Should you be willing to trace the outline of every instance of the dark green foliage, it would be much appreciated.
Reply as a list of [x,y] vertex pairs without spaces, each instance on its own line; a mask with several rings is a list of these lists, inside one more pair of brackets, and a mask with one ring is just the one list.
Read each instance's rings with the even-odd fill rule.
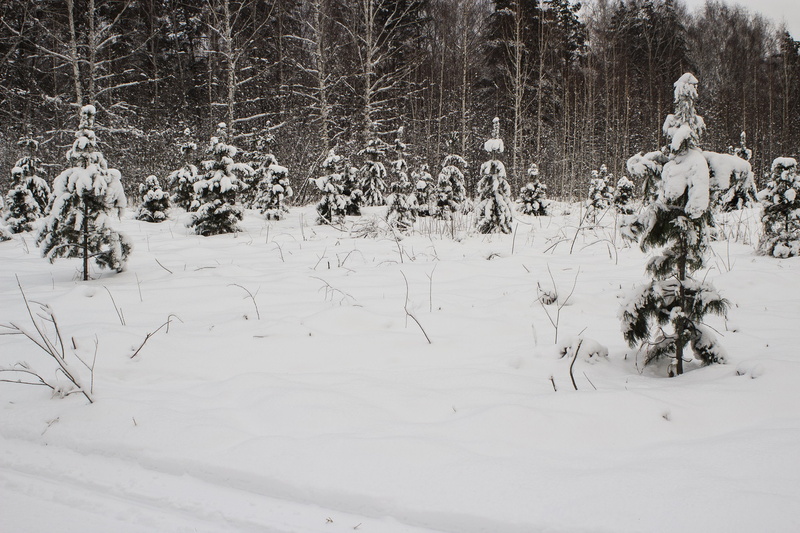
[[790,158],[778,158],[773,162],[771,179],[764,190],[759,193],[759,197],[764,207],[762,217],[763,231],[759,247],[759,253],[776,257],[787,257],[800,256],[800,175],[798,171],[796,159]]

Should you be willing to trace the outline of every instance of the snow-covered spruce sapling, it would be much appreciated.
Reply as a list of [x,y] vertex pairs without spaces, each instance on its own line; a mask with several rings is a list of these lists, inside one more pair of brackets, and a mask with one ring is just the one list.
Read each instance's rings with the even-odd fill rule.
[[361,187],[361,181],[359,177],[359,169],[351,165],[350,160],[344,159],[342,165],[340,184],[342,189],[342,193],[346,201],[346,207],[345,214],[351,216],[361,216],[361,207],[364,203],[364,196]]
[[633,203],[635,195],[635,184],[623,175],[617,182],[614,194],[614,201],[613,199],[615,210],[620,214],[631,214],[634,212]]
[[430,208],[433,217],[443,220],[451,220],[456,212],[463,211],[467,198],[464,171],[467,166],[466,160],[458,154],[448,154],[442,164],[442,169],[437,178],[433,202]]
[[320,224],[338,224],[342,222],[347,212],[349,198],[343,194],[343,174],[350,165],[344,158],[336,154],[332,148],[320,167],[328,174],[318,178],[309,178],[311,182],[322,192],[322,197],[316,207],[318,217],[316,221]]
[[764,190],[760,191],[758,195],[764,209],[762,215],[763,231],[759,246],[759,253],[782,258],[800,256],[800,174],[797,161],[792,158],[781,157],[774,160],[772,164],[771,178]]
[[669,141],[669,160],[663,167],[661,193],[639,216],[629,218],[623,229],[623,235],[633,239],[638,238],[643,252],[661,248],[648,262],[646,270],[654,279],[635,290],[623,305],[620,314],[623,335],[630,346],[645,350],[645,364],[662,358],[671,358],[670,375],[683,374],[686,346],[690,345],[695,357],[705,364],[724,362],[726,355],[711,329],[703,323],[708,313],[725,315],[728,305],[711,283],[692,278],[692,274],[705,266],[713,218],[709,202],[709,169],[699,145],[700,136],[705,128],[704,120],[696,114],[695,107],[697,79],[687,72],[675,84],[675,113],[667,116],[663,130]]
[[628,159],[626,167],[631,178],[632,178],[640,183],[644,201],[645,204],[649,204],[657,198],[660,186],[663,167],[668,161],[667,155],[662,151],[655,151],[647,153],[640,152]]
[[195,183],[194,188],[199,206],[189,225],[199,235],[208,236],[239,231],[238,223],[243,219],[243,209],[236,199],[244,184],[240,176],[253,174],[253,169],[249,165],[234,162],[238,149],[227,142],[227,127],[225,123],[220,123],[215,136],[211,138],[209,150],[213,159],[203,161],[204,177]]
[[391,162],[392,183],[390,187],[391,192],[387,199],[387,221],[392,228],[402,233],[407,233],[411,231],[417,218],[417,201],[415,193],[415,187],[409,179],[407,165],[405,159],[405,147],[400,137],[402,133],[402,127],[398,133],[398,138],[395,142],[395,149],[397,153],[397,159]]
[[548,203],[546,199],[547,195],[547,186],[541,180],[538,165],[532,163],[528,169],[528,183],[520,190],[519,203],[519,211],[524,214],[535,216],[546,216]]
[[33,229],[34,222],[45,215],[50,200],[51,190],[45,179],[41,177],[43,173],[41,160],[34,155],[38,149],[38,142],[30,138],[23,138],[17,144],[27,150],[28,154],[18,160],[11,171],[12,188],[6,196],[3,218],[8,231],[12,233],[20,233]]
[[504,164],[496,158],[504,151],[503,141],[500,137],[499,118],[495,117],[493,121],[492,137],[484,143],[484,149],[492,158],[482,164],[480,171],[481,178],[477,185],[478,198],[475,210],[477,228],[480,233],[511,233],[511,223],[513,219],[513,214],[510,198],[511,194],[510,187],[506,178],[506,170]]
[[106,160],[97,147],[97,139],[93,130],[96,109],[90,104],[81,109],[80,122],[75,141],[66,156],[71,167],[62,172],[54,181],[52,206],[48,217],[40,230],[37,240],[44,256],[52,262],[57,258],[83,258],[82,273],[83,280],[88,280],[89,259],[93,259],[99,267],[123,271],[132,246],[128,238],[113,229],[110,214],[121,214],[127,203],[118,170],[108,167]]
[[142,201],[136,215],[137,220],[156,223],[161,222],[167,219],[170,206],[169,194],[162,189],[156,176],[151,175],[146,178],[144,183],[139,185],[139,190]]
[[703,154],[709,164],[711,200],[713,207],[725,212],[735,211],[751,206],[757,202],[757,193],[751,165],[748,161],[736,155],[704,151]]
[[267,220],[281,220],[289,211],[287,201],[294,193],[289,181],[287,168],[280,165],[274,155],[267,154],[261,158],[258,166],[255,170],[256,179],[254,180],[255,196],[253,203],[253,207],[261,212]]
[[388,145],[377,136],[368,140],[365,148],[359,153],[365,158],[365,162],[362,166],[359,172],[360,178],[360,189],[363,196],[364,205],[369,206],[380,206],[385,204],[384,194],[386,190],[386,184],[387,172],[382,160],[385,156]]
[[614,198],[613,175],[609,173],[606,165],[601,165],[600,170],[592,170],[588,192],[587,207],[587,214],[592,220],[596,221],[601,214],[612,204]]
[[[179,207],[187,211],[194,211],[199,207],[194,190],[194,185],[199,179],[197,167],[192,163],[193,155],[197,148],[196,142],[187,141],[180,146],[180,150],[185,164],[179,169],[174,171],[168,175],[167,180],[168,187],[172,192],[171,201],[172,205]],[[187,129],[183,133],[188,136],[191,132]]]
[[418,216],[431,216],[436,204],[436,186],[430,173],[428,164],[422,164],[418,170],[411,171],[411,181],[415,188],[415,193],[418,205],[417,210]]

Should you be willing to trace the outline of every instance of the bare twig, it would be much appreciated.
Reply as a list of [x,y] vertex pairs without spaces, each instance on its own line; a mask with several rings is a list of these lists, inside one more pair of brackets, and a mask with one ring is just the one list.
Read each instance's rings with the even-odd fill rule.
[[[252,300],[255,308],[258,320],[260,320],[260,314],[259,309],[257,303],[255,299],[255,295],[248,290],[248,289],[241,285],[234,283],[227,286],[235,286],[240,288],[247,292],[248,297]],[[256,296],[260,288],[260,286],[256,291]]]
[[583,339],[580,339],[576,348],[574,352],[572,361],[571,361],[569,369],[569,373],[573,386],[576,391],[578,390],[574,376],[573,372],[573,368],[583,342]]
[[182,322],[180,318],[173,314],[170,314],[167,319],[166,322],[153,331],[148,333],[143,341],[130,357],[132,359],[137,356],[148,340],[163,328],[167,328],[166,332],[168,333],[170,323],[172,318],[176,318]]
[[173,274],[173,272],[158,261],[158,259],[154,258],[154,259],[159,266],[165,270],[170,274]]
[[121,323],[121,325],[125,326],[126,325],[123,314],[122,313],[122,309],[117,306],[112,294],[109,289],[105,286],[102,287],[105,289],[109,296],[111,300],[115,310]]
[[416,317],[408,310],[409,287],[407,278],[404,273],[400,271],[404,279],[406,288],[406,296],[404,305],[404,309],[406,316],[411,318],[418,326],[422,332],[426,339],[429,344],[433,344],[430,339],[423,327]]

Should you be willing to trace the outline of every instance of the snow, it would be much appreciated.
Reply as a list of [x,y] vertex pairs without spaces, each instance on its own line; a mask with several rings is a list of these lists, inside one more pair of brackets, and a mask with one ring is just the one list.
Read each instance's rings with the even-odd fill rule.
[[740,176],[752,184],[753,179],[751,163],[737,156],[729,154],[703,151],[703,154],[707,161],[711,174],[711,190],[727,190],[731,185],[731,176]]
[[[159,225],[138,222],[128,213],[119,226],[135,244],[125,273],[94,272],[95,281],[76,282],[77,259],[50,263],[39,257],[26,234],[0,244],[0,323],[29,324],[14,274],[30,299],[52,305],[62,331],[83,358],[91,362],[97,340],[93,405],[77,395],[52,400],[47,388],[0,383],[0,531],[163,532],[350,532],[407,533],[694,531],[792,531],[800,528],[800,457],[796,452],[800,431],[800,369],[793,332],[800,316],[799,258],[779,260],[754,254],[753,247],[737,242],[712,243],[734,268],[710,268],[708,278],[732,304],[728,323],[710,316],[708,326],[719,332],[729,364],[693,368],[681,378],[666,379],[663,367],[644,367],[620,336],[617,314],[621,296],[641,281],[647,256],[635,247],[594,246],[599,239],[619,242],[613,223],[578,235],[573,250],[559,240],[579,225],[580,208],[549,217],[521,217],[516,235],[467,235],[458,243],[433,230],[403,238],[356,239],[347,230],[359,221],[350,217],[343,227],[316,226],[314,207],[293,208],[285,220],[270,222],[248,210],[239,233],[204,238],[194,235],[184,213]],[[53,365],[22,337],[0,336],[0,366],[24,360],[51,378]],[[567,295],[577,275],[576,291],[560,313],[558,337],[537,297],[537,283]],[[572,346],[582,335],[585,346],[609,355],[575,360],[576,392],[568,376],[571,359],[554,356],[561,345]],[[171,324],[151,336],[134,359],[129,356],[168,318]],[[366,208],[365,218],[384,216],[385,208]],[[432,340],[430,345],[404,307],[415,316]],[[756,209],[744,221],[758,221]]]
[[503,153],[504,149],[504,144],[502,139],[488,139],[484,145],[484,150],[489,153]]
[[674,159],[665,164],[662,173],[662,198],[667,203],[680,198],[688,190],[688,198],[684,210],[692,219],[700,216],[707,210],[709,203],[709,170],[707,162],[700,149],[693,148],[688,150],[683,154],[676,155]]

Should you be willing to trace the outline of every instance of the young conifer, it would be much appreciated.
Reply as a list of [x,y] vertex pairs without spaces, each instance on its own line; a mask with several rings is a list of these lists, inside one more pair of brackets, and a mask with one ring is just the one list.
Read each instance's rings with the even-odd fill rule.
[[73,145],[67,153],[67,160],[72,166],[61,173],[54,181],[52,206],[49,215],[41,229],[37,239],[43,254],[52,262],[57,258],[82,257],[82,279],[89,280],[89,259],[93,259],[98,266],[123,271],[132,246],[128,238],[114,230],[111,224],[111,214],[121,214],[127,203],[121,182],[119,171],[108,166],[104,156],[99,150],[93,128],[96,111],[94,106],[88,105],[81,109],[80,122]]
[[139,191],[141,195],[142,201],[136,216],[137,220],[156,223],[161,222],[167,219],[170,206],[170,201],[169,194],[161,188],[156,176],[151,175],[146,178],[144,183],[139,185]]
[[705,364],[724,362],[725,353],[711,329],[704,324],[704,316],[710,313],[724,315],[729,305],[709,282],[695,279],[692,274],[705,265],[713,219],[709,203],[709,167],[698,143],[705,126],[703,119],[696,114],[695,107],[697,79],[691,74],[685,74],[675,84],[675,113],[668,116],[664,125],[664,132],[670,142],[668,146],[669,160],[663,168],[659,197],[637,217],[632,217],[624,227],[623,233],[630,238],[638,238],[643,251],[657,251],[656,255],[648,262],[646,270],[654,279],[634,291],[620,311],[623,335],[631,347],[638,347],[644,351],[646,363],[662,358],[671,358],[670,375],[683,374],[687,345],[690,345],[695,357]]
[[547,203],[546,196],[547,186],[541,182],[538,165],[532,163],[527,171],[529,182],[520,190],[519,209],[521,213],[534,216],[547,216]]
[[[185,164],[179,169],[174,171],[168,175],[167,180],[168,187],[173,191],[171,198],[172,205],[179,207],[187,211],[195,211],[199,207],[194,190],[194,185],[199,179],[197,167],[192,162],[194,153],[197,149],[197,144],[191,141],[187,141],[180,146],[180,150]],[[188,137],[191,131],[187,128],[183,133]]]
[[258,166],[255,170],[256,177],[254,181],[255,192],[253,207],[261,212],[267,220],[279,220],[285,217],[289,210],[287,202],[293,195],[293,190],[289,181],[287,168],[280,165],[273,154],[262,156]]
[[11,233],[20,233],[33,229],[34,222],[44,216],[47,211],[51,193],[50,187],[42,177],[43,173],[41,160],[34,155],[38,148],[38,143],[35,139],[26,138],[19,141],[18,144],[30,153],[17,161],[11,172],[12,188],[5,197],[5,211],[3,216],[7,229]]
[[478,195],[478,202],[475,207],[477,229],[481,233],[510,233],[513,216],[510,198],[511,194],[510,187],[506,178],[506,170],[504,164],[496,158],[504,151],[503,141],[500,137],[499,118],[495,117],[493,121],[492,137],[484,145],[484,149],[492,158],[482,164],[480,171],[481,178],[477,185]]
[[758,196],[764,208],[762,217],[763,231],[759,246],[759,253],[776,257],[789,257],[800,256],[800,174],[796,160],[792,158],[776,158],[772,165],[771,179],[764,190],[760,192]]

